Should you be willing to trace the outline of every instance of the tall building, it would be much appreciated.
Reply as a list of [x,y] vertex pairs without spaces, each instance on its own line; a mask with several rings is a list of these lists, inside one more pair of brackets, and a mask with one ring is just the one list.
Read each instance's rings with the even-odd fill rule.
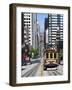
[[36,48],[37,48],[39,53],[38,53],[40,56],[40,26],[38,20],[37,22],[37,26],[36,39]]
[[[46,36],[46,29],[48,29],[48,45],[52,47],[55,46],[55,43],[56,43],[56,35],[57,35],[57,32],[58,30],[61,32],[59,33],[60,34],[60,40],[63,41],[63,15],[62,14],[48,14],[48,18],[46,18],[46,20],[45,20],[45,36]],[[46,39],[45,39],[46,40]],[[46,41],[45,41],[46,42]]]
[[34,50],[36,47],[36,41],[37,37],[36,39],[37,27],[37,15],[38,14],[34,13],[32,15],[32,40]]
[[35,49],[39,49],[40,41],[40,26],[37,20],[37,14],[36,13],[32,13],[32,40],[33,48]]
[[28,56],[29,51],[32,46],[32,14],[28,12],[22,12],[21,15],[21,21],[22,19],[21,23],[22,21],[21,26],[22,24],[21,28],[22,32],[21,33],[21,40],[22,54],[22,59],[23,57],[23,53],[27,54]]
[[40,44],[40,26],[37,20],[37,25],[36,36],[36,48],[38,48],[39,50]]
[[28,48],[29,46],[29,49],[34,48],[34,49],[38,49],[39,47],[39,42],[40,44],[39,39],[39,37],[40,27],[37,21],[37,14],[36,13],[22,12],[21,16],[22,14],[21,18],[22,16],[22,36],[21,34],[22,38],[22,47],[24,51],[26,47]]
[[22,38],[22,48],[26,46],[24,45],[28,45],[32,46],[32,14],[27,12],[22,12],[21,16],[22,14],[22,36],[21,34]]
[[45,18],[44,29],[44,47],[47,48],[48,44],[48,18]]
[[41,56],[44,49],[44,33],[42,32],[40,32],[40,54]]
[[55,45],[56,38],[57,32],[57,30],[60,30],[60,39],[63,40],[63,15],[59,14],[48,14],[48,30],[49,28],[48,32],[49,30],[48,34],[48,38],[49,44],[53,45],[51,46]]

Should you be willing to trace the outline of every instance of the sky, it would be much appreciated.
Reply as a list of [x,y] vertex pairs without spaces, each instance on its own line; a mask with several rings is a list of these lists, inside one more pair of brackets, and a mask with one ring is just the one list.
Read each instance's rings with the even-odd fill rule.
[[44,26],[45,18],[49,17],[48,16],[48,14],[42,13],[37,13],[37,19],[39,23],[40,27],[40,32],[44,32]]

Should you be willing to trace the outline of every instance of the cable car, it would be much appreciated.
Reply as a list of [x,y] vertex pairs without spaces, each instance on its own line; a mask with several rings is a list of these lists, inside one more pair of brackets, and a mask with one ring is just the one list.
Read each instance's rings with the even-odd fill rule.
[[59,64],[59,59],[58,52],[56,48],[48,48],[50,49],[46,49],[44,52],[43,58],[43,62],[44,70],[46,70],[48,68],[53,68],[58,66]]

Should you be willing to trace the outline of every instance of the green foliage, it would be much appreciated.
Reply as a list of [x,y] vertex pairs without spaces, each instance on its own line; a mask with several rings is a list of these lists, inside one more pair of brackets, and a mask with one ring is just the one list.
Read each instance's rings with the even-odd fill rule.
[[31,58],[35,58],[38,54],[38,49],[36,49],[32,48],[29,52],[29,54]]

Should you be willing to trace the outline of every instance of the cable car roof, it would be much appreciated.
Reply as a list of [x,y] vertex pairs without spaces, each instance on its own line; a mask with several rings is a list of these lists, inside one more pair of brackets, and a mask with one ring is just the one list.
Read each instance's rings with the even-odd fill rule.
[[47,48],[49,49],[45,49],[44,52],[57,52],[57,49],[55,48]]

